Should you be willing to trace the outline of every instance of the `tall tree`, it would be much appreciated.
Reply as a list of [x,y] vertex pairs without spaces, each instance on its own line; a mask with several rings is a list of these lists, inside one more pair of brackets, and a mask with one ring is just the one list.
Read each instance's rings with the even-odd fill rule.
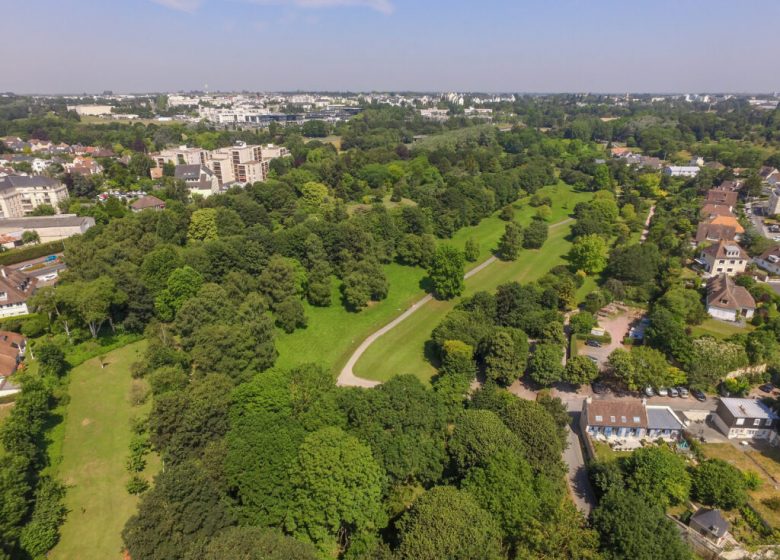
[[442,245],[437,249],[428,272],[432,285],[433,291],[440,299],[450,299],[461,295],[464,289],[464,257],[462,252],[451,246],[447,245]]

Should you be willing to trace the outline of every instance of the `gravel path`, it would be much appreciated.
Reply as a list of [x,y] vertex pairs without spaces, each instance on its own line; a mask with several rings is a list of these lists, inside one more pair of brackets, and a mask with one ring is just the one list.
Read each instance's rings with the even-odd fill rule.
[[[338,376],[337,385],[370,388],[379,385],[379,381],[364,379],[355,375],[353,368],[369,347],[379,338],[388,332],[433,299],[433,294],[428,294],[413,304],[399,316],[367,337],[352,354]],[[497,261],[496,256],[492,256],[464,274],[464,279],[470,278]],[[550,230],[573,221],[572,217],[551,225]]]

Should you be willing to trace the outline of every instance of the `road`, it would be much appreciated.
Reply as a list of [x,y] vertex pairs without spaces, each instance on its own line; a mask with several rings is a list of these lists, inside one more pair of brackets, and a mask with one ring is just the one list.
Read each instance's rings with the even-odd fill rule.
[[[597,505],[596,498],[589,480],[583,452],[579,436],[573,431],[572,426],[567,426],[567,446],[563,453],[563,457],[568,469],[567,480],[573,501],[576,507],[586,516],[590,514],[593,508]],[[578,428],[580,412],[571,413],[574,429]]]
[[[339,374],[337,381],[337,386],[349,386],[369,388],[377,386],[380,382],[357,377],[353,370],[354,366],[371,345],[379,338],[394,328],[403,321],[433,299],[433,294],[428,294],[413,304],[399,316],[367,337],[353,353]],[[492,256],[464,274],[464,281],[480,272],[498,260],[495,256]],[[572,217],[550,225],[550,229],[572,222]]]

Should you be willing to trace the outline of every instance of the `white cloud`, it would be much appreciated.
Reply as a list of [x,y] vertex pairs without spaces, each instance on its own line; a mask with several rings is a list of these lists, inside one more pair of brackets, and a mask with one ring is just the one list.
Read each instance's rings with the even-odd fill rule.
[[188,13],[194,13],[200,6],[203,0],[151,0],[154,2],[171,9]]
[[316,9],[320,8],[343,7],[364,7],[369,8],[384,14],[391,14],[394,10],[394,6],[391,0],[244,0],[251,3],[262,5],[290,5],[303,8],[312,8]]

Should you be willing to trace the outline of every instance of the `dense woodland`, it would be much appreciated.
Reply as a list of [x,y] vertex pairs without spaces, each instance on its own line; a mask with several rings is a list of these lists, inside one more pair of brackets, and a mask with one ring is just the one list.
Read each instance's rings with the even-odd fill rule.
[[[55,289],[40,289],[32,303],[37,313],[16,326],[34,342],[41,371],[24,379],[24,391],[0,432],[0,548],[8,558],[38,558],[54,545],[63,515],[61,484],[45,476],[45,432],[52,405],[67,396],[64,350],[111,333],[142,333],[149,345],[133,374],[148,381],[154,399],[150,415],[136,426],[135,458],[158,452],[165,466],[150,488],[141,480],[127,490],[142,494],[138,512],[126,525],[122,538],[133,559],[257,558],[494,559],[618,559],[691,558],[662,511],[693,492],[716,504],[708,485],[719,465],[689,471],[668,498],[647,500],[659,485],[655,470],[668,456],[594,468],[594,480],[603,500],[591,519],[584,519],[568,498],[561,458],[569,416],[560,401],[543,395],[536,401],[520,400],[503,389],[524,373],[537,385],[592,382],[600,373],[588,359],[572,359],[562,368],[564,314],[582,305],[573,328],[589,333],[595,311],[612,300],[630,301],[649,308],[648,345],[611,356],[608,375],[628,388],[671,383],[711,388],[727,370],[749,363],[780,364],[778,296],[747,280],[742,280],[762,304],[755,331],[729,340],[727,356],[707,338],[694,338],[691,327],[705,319],[700,289],[683,275],[698,217],[700,194],[733,175],[732,166],[778,165],[778,113],[758,112],[736,101],[710,112],[680,102],[607,109],[598,99],[522,98],[504,110],[517,125],[504,131],[456,116],[443,125],[423,121],[410,109],[369,106],[359,116],[328,131],[341,136],[341,151],[294,128],[260,131],[214,131],[204,126],[86,125],[60,107],[4,98],[0,106],[0,133],[103,146],[131,156],[128,165],[107,160],[103,177],[71,183],[70,211],[95,216],[99,225],[65,243],[66,272]],[[277,369],[276,337],[308,327],[305,306],[340,306],[352,314],[385,297],[391,287],[383,267],[392,262],[425,268],[438,298],[460,296],[464,261],[475,261],[480,250],[471,244],[463,254],[445,242],[457,231],[499,211],[507,226],[495,253],[504,260],[517,260],[520,250],[544,247],[551,204],[538,190],[559,180],[594,196],[573,208],[572,247],[565,264],[529,284],[510,283],[463,299],[431,335],[438,373],[429,389],[413,376],[399,376],[372,390],[337,388],[329,364],[314,363],[291,369]],[[157,185],[148,180],[149,151],[186,142],[209,149],[240,140],[288,145],[294,157],[273,161],[271,179],[203,200],[189,201],[186,189],[168,176]],[[672,160],[681,149],[718,160],[730,167],[684,182],[607,159],[604,143],[620,141]],[[106,186],[152,190],[167,202],[164,211],[132,214],[116,199],[97,204],[92,197]],[[525,228],[514,222],[510,204],[520,199],[535,208],[535,218]],[[637,241],[651,203],[658,205],[647,243]],[[472,395],[468,388],[478,372],[487,382]],[[580,301],[576,292],[588,280],[596,287]],[[749,235],[753,252],[766,242]],[[669,459],[672,481],[680,465]]]

